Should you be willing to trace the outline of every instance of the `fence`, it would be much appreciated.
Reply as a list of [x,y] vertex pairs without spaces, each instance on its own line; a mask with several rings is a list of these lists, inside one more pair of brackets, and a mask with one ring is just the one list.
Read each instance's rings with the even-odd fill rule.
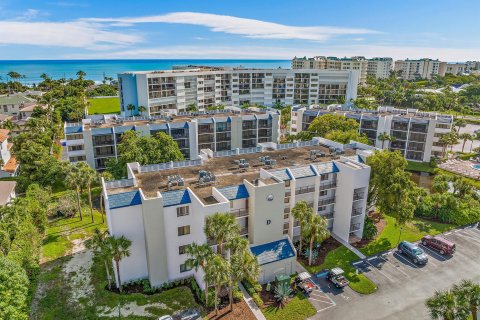
[[120,179],[122,180],[117,180],[105,182],[105,186],[107,190],[108,189],[121,188],[134,186],[134,179]]
[[245,154],[258,153],[262,151],[262,147],[254,147],[250,148],[247,148],[231,150],[213,152],[213,156],[214,158],[223,157],[227,157]]
[[148,165],[140,166],[139,168],[139,172],[141,173],[157,171],[170,169],[188,167],[201,165],[201,159],[196,159],[198,160],[190,160],[174,162],[169,162],[165,163]]

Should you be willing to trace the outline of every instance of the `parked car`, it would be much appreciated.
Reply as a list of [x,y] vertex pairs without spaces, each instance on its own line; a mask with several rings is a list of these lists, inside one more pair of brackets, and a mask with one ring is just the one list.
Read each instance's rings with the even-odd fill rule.
[[435,236],[427,235],[422,238],[421,243],[425,246],[433,249],[439,252],[441,255],[452,254],[454,253],[456,249],[456,245],[452,242],[445,238],[440,236]]
[[156,320],[173,320],[173,318],[169,315],[165,315],[160,317]]
[[409,241],[402,241],[398,246],[398,253],[403,254],[409,258],[412,262],[416,264],[423,265],[427,263],[428,261],[428,257],[423,250],[416,245],[416,244],[408,242]]
[[344,273],[343,269],[342,269],[338,267],[331,269],[327,274],[327,279],[338,288],[342,288],[349,285],[349,281],[344,277]]
[[199,311],[195,309],[188,309],[180,314],[180,320],[194,320],[201,319],[201,315]]
[[300,289],[302,291],[307,294],[311,293],[315,288],[315,287],[314,283],[310,280],[311,276],[308,272],[301,272],[295,279],[295,283],[296,287]]

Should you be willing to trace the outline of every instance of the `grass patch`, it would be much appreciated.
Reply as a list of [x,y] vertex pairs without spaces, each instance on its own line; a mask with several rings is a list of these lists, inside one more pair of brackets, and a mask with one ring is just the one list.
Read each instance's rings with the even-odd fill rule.
[[[445,232],[456,227],[456,225],[448,224],[419,218],[415,218],[404,227],[399,241],[407,240],[405,241],[414,242],[419,240],[424,236],[428,234],[434,235]],[[385,215],[386,225],[380,236],[365,247],[359,250],[363,253],[368,256],[384,251],[389,250],[397,246],[400,234],[400,229],[395,224],[394,218]]]
[[109,98],[99,98],[87,99],[90,103],[90,107],[88,109],[88,113],[91,114],[105,114],[120,113],[120,101],[118,97],[113,97]]
[[433,173],[435,169],[436,168],[431,167],[429,162],[418,162],[408,161],[407,167],[406,170],[411,171],[424,172]]
[[295,297],[291,300],[289,302],[284,308],[275,307],[271,306],[261,310],[265,316],[267,320],[281,320],[285,319],[294,320],[301,320],[306,319],[316,314],[316,309],[312,306],[308,300],[302,293],[298,292]]
[[95,228],[106,229],[106,223],[102,223],[102,216],[99,211],[94,210],[94,222],[92,222],[89,208],[86,208],[83,213],[83,221],[77,216],[70,218],[60,218],[50,221],[46,231],[46,234],[42,246],[42,258],[44,262],[53,260],[64,256],[73,246],[72,240],[89,237],[94,233]]

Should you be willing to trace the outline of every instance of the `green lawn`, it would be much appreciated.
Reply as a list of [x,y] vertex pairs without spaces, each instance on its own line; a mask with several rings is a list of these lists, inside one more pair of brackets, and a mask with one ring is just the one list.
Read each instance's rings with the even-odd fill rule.
[[[342,246],[328,253],[323,264],[316,266],[304,266],[310,273],[314,274],[325,269],[329,269],[339,266],[344,270],[347,278],[350,282],[350,287],[357,292],[365,294],[373,293],[377,288],[375,284],[362,274],[356,274],[355,269],[350,264],[360,259],[356,255],[345,247]],[[414,218],[412,222],[407,225],[402,232],[400,240],[417,241],[427,234],[437,234],[447,231],[456,227],[455,225],[440,223],[418,218]],[[395,220],[389,216],[385,216],[387,224],[381,234],[373,241],[365,247],[359,250],[363,253],[368,256],[394,248],[397,245],[400,233],[400,229],[395,224]]]
[[275,307],[268,307],[262,310],[267,320],[281,320],[285,319],[294,320],[301,320],[306,319],[316,314],[316,310],[302,293],[298,292],[294,298],[283,308]]
[[409,171],[426,172],[433,173],[435,169],[429,165],[431,164],[427,162],[418,162],[408,161],[408,164],[406,169]]
[[118,97],[113,97],[109,98],[92,98],[87,100],[90,102],[90,106],[88,109],[88,113],[91,114],[103,114],[120,113],[120,102]]
[[49,222],[44,240],[42,246],[42,262],[54,260],[65,255],[73,246],[72,240],[85,238],[92,235],[95,228],[106,229],[106,223],[102,223],[102,216],[98,211],[94,210],[94,222],[92,223],[89,207],[83,210],[83,221],[77,216],[70,218],[60,218]]

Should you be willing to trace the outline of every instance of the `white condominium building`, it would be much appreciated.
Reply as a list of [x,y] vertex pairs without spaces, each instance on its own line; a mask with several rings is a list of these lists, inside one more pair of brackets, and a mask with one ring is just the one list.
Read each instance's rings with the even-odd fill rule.
[[204,235],[205,218],[215,213],[228,213],[236,217],[242,236],[248,239],[253,253],[259,256],[262,271],[259,281],[263,283],[272,280],[272,270],[268,264],[281,258],[272,259],[273,252],[265,256],[266,251],[281,246],[289,247],[287,259],[279,261],[275,274],[295,272],[293,241],[300,235],[300,227],[290,213],[296,202],[304,200],[316,213],[328,219],[328,229],[338,238],[345,241],[355,241],[362,236],[370,172],[370,167],[364,164],[366,158],[373,151],[364,149],[364,145],[355,143],[343,145],[320,138],[289,144],[262,143],[259,147],[229,151],[219,154],[203,152],[197,160],[141,166],[137,163],[127,164],[128,179],[102,183],[109,233],[114,236],[124,236],[132,241],[131,254],[120,261],[120,271],[122,282],[148,278],[153,286],[193,275],[203,288],[203,274],[190,269],[184,262],[188,259],[184,249],[191,243],[210,243],[216,251],[215,244]]
[[202,149],[209,150],[214,153],[243,148],[257,147],[258,143],[271,142],[279,142],[280,118],[278,111],[274,110],[254,111],[232,108],[228,109],[206,112],[184,113],[167,117],[155,116],[147,118],[137,117],[125,118],[115,115],[93,116],[78,123],[66,123],[64,128],[65,136],[64,144],[66,148],[69,162],[85,161],[93,168],[100,171],[105,169],[107,161],[118,156],[117,145],[121,143],[122,134],[127,131],[132,130],[146,136],[162,132],[170,135],[177,144],[186,159],[197,159]]
[[440,65],[439,75],[441,76],[445,76],[445,74],[461,75],[467,71],[467,64],[465,63],[452,63],[442,62]]
[[[391,107],[380,107],[376,110],[348,109],[343,109],[338,106],[334,106],[323,108],[316,106],[309,107],[293,107],[291,115],[291,133],[295,134],[299,132],[307,130],[310,123],[318,116],[325,114],[333,113],[345,116],[356,120],[360,125],[359,131],[367,136],[375,147],[392,150],[397,150],[401,152],[407,160],[423,162],[428,162],[432,157],[437,157],[441,156],[442,148],[438,141],[442,135],[451,131],[453,124],[453,117],[450,115],[443,115],[431,112],[424,112],[413,109],[399,109]],[[380,141],[379,135],[385,132],[395,139],[392,141]]]
[[[217,105],[235,106],[239,107],[245,104],[271,106],[278,102],[286,105],[301,104],[331,104],[340,99],[350,100],[356,98],[359,73],[355,70],[336,71],[320,70],[259,69],[195,67],[180,69],[143,72],[126,72],[118,75],[121,106],[122,115],[139,115],[138,106],[144,106],[148,110],[144,113],[148,116],[185,112],[189,106],[194,105],[200,110]],[[127,105],[133,105],[135,110],[128,110]]]
[[399,75],[399,77],[405,80],[430,79],[435,75],[440,75],[440,65],[441,63],[438,59],[436,60],[425,58],[424,59],[414,60],[408,60],[410,59],[403,60],[399,60],[395,61],[394,69]]
[[315,56],[317,57],[309,58],[305,57],[301,58],[296,57],[292,59],[292,69],[306,69],[329,70],[358,70],[360,73],[360,82],[365,83],[368,74],[378,78],[384,78],[388,77],[392,68],[393,59],[389,58],[377,58],[367,59],[364,57],[360,56],[348,58],[327,57],[323,56]]

